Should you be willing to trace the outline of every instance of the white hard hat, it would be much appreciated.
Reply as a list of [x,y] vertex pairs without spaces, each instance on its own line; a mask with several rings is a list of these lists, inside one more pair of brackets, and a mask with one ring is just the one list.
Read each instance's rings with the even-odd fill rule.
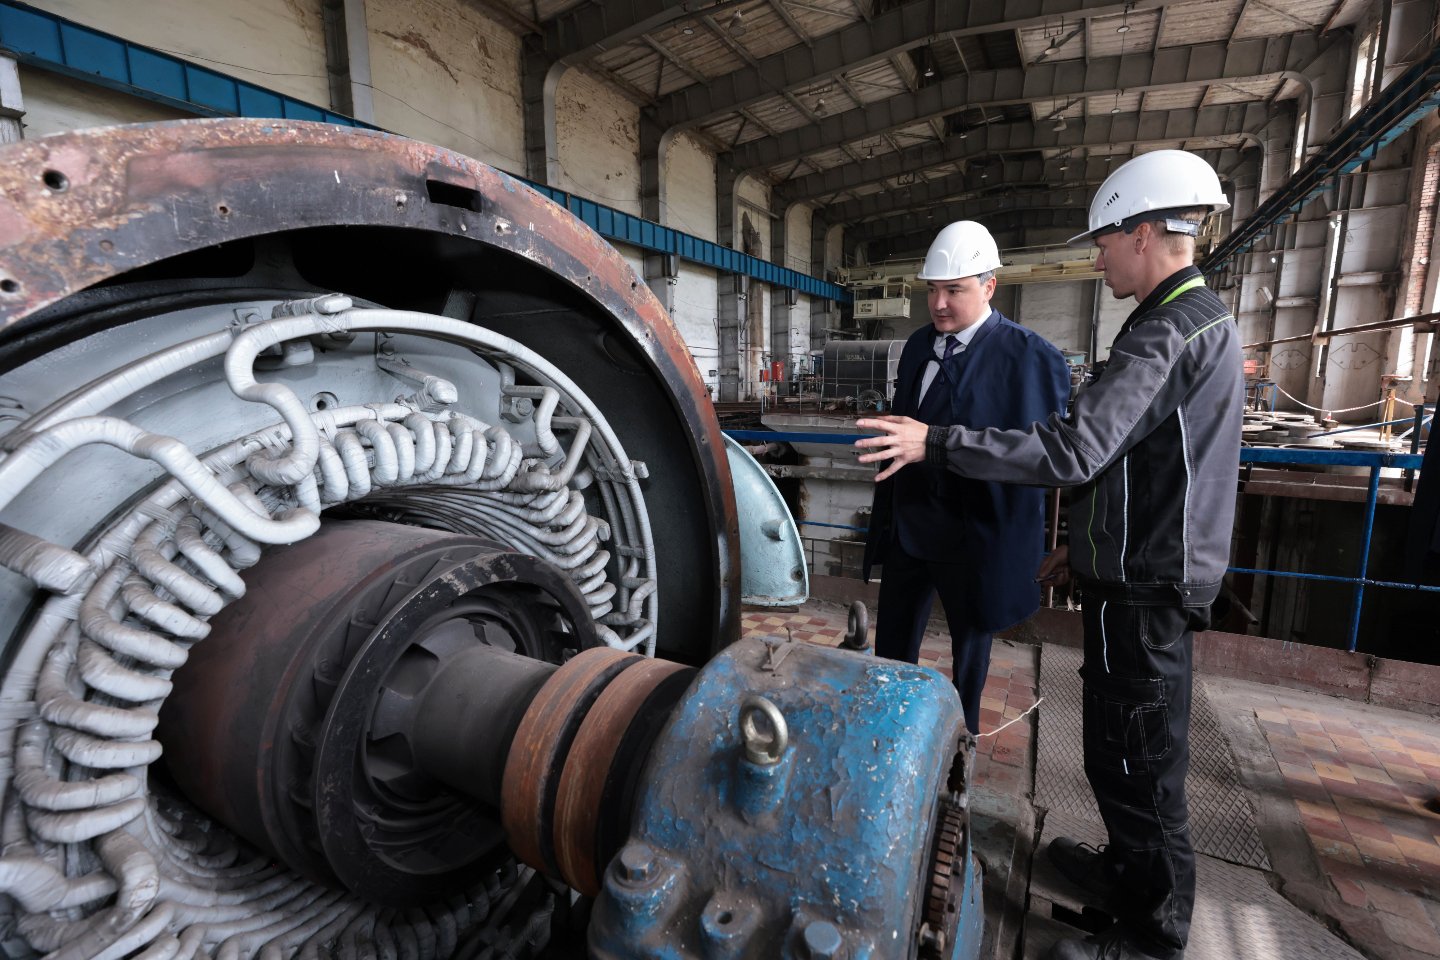
[[1106,178],[1089,206],[1088,230],[1070,239],[1071,246],[1087,242],[1097,234],[1120,228],[1126,221],[1151,211],[1179,210],[1206,207],[1212,212],[1222,212],[1230,207],[1214,169],[1201,158],[1185,151],[1166,149],[1143,154],[1125,163]]
[[944,227],[929,247],[922,268],[916,276],[921,280],[952,280],[992,271],[1002,265],[996,243],[986,228],[974,221],[958,221]]

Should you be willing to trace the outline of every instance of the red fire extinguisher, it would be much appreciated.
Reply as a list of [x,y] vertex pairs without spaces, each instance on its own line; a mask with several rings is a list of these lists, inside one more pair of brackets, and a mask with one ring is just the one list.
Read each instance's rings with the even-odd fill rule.
[[784,380],[784,362],[777,360],[771,362],[770,377],[771,380],[777,382]]

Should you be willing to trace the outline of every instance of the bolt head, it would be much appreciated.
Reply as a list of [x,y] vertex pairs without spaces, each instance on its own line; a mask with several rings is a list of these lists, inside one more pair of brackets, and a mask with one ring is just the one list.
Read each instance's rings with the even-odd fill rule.
[[839,930],[828,921],[818,920],[806,925],[803,932],[803,941],[807,957],[813,960],[828,960],[837,956],[843,944],[843,939]]
[[648,845],[637,843],[631,843],[622,848],[616,859],[616,870],[620,877],[628,882],[637,883],[643,882],[649,878],[655,869],[654,853]]

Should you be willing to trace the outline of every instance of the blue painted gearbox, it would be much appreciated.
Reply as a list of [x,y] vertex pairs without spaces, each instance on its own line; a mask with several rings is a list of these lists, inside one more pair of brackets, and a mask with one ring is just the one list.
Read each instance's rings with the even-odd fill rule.
[[[946,778],[964,725],[959,700],[950,682],[936,671],[853,652],[769,638],[737,642],[705,666],[659,735],[644,769],[629,840],[609,866],[589,929],[591,955],[598,958],[787,958],[974,957],[980,948],[979,885],[970,861],[960,798],[945,798]],[[940,936],[924,921],[943,820],[954,881],[947,929]]]

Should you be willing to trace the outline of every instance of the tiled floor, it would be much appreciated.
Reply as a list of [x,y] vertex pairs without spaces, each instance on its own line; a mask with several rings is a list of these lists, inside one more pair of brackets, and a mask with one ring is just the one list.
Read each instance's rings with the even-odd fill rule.
[[[1300,852],[1334,891],[1329,919],[1359,951],[1376,958],[1440,958],[1440,724],[1426,718],[1252,683],[1239,694],[1268,747],[1278,793],[1270,807],[1302,828],[1310,850]],[[988,791],[1021,799],[1033,796],[1034,713],[1026,713],[1036,700],[1037,647],[996,641],[982,703],[981,736],[974,779]],[[795,640],[835,644],[846,630],[846,610],[836,605],[811,602],[797,612],[745,613],[744,633],[786,635],[786,626]],[[926,635],[921,662],[948,673],[950,662],[947,637]],[[1268,846],[1277,835],[1273,830],[1264,836]]]
[[1363,913],[1389,939],[1420,957],[1440,957],[1440,790],[1440,731],[1426,719],[1335,700],[1303,700],[1279,691],[1271,704],[1258,704],[1253,714],[1265,735],[1298,818],[1312,844],[1322,870],[1341,901]]
[[[992,649],[991,665],[981,702],[980,737],[977,746],[975,779],[994,791],[1021,797],[1031,792],[1033,713],[1026,714],[1036,698],[1036,674],[1035,647],[995,640]],[[847,630],[847,610],[837,605],[810,603],[796,613],[774,612],[748,612],[743,615],[743,635],[788,636],[799,641],[836,645]],[[920,662],[948,675],[952,661],[947,637],[927,632],[922,645]],[[873,625],[869,635],[873,644]]]

